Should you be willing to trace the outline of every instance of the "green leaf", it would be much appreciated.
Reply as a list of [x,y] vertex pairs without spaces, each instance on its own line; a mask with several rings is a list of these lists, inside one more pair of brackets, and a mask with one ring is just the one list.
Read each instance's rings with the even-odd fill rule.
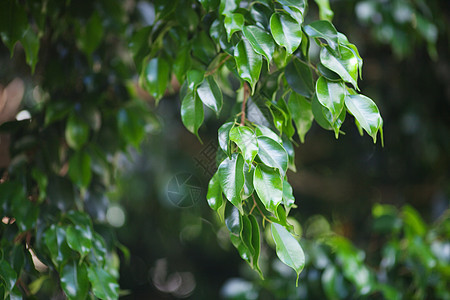
[[119,295],[119,286],[115,278],[103,269],[95,266],[89,266],[88,269],[88,278],[92,285],[93,292],[95,296],[101,299],[118,299]]
[[6,289],[6,294],[8,294],[14,287],[17,280],[17,274],[7,261],[3,260],[0,260],[0,279],[4,282]]
[[222,190],[220,184],[218,171],[213,176],[209,182],[208,186],[207,199],[208,204],[212,209],[216,211],[221,207],[223,203]]
[[225,208],[225,224],[228,229],[230,233],[236,236],[240,236],[243,227],[242,222],[242,216],[239,211],[234,205],[229,205],[228,203]]
[[252,194],[254,190],[253,182],[254,170],[254,166],[246,163],[244,165],[244,179],[245,179],[244,183],[244,187],[241,194],[241,199],[245,199],[249,198]]
[[271,227],[272,235],[276,245],[276,251],[277,255],[281,261],[290,267],[296,272],[297,276],[296,286],[298,286],[298,279],[299,275],[303,268],[305,264],[305,257],[302,249],[298,241],[287,231],[285,227],[281,225],[276,223],[272,223]]
[[334,124],[338,118],[344,108],[344,99],[346,95],[346,88],[344,82],[335,82],[329,81],[323,77],[319,77],[316,83],[316,93],[318,101],[331,112],[332,118],[331,124]]
[[187,86],[189,90],[193,91],[203,82],[204,78],[204,73],[205,72],[194,69],[190,70],[189,70],[186,75],[187,77]]
[[286,210],[286,214],[288,214],[290,209],[295,205],[295,199],[293,195],[293,191],[292,187],[287,180],[283,180],[283,204]]
[[239,254],[243,260],[245,260],[247,263],[251,264],[252,253],[251,252],[245,244],[241,236],[238,236],[230,233],[230,240],[235,248],[238,250]]
[[286,173],[288,165],[288,155],[285,149],[279,143],[268,137],[264,136],[257,137],[259,149],[258,156],[264,164],[270,167],[277,168],[282,176]]
[[273,103],[267,100],[266,104],[272,116],[274,126],[282,135],[286,122],[287,124],[287,118],[288,118],[286,114],[283,110]]
[[306,6],[306,4],[305,0],[275,0],[279,3],[285,6],[295,7],[303,12]]
[[30,65],[32,73],[34,73],[35,68],[36,64],[38,61],[38,55],[40,43],[38,36],[35,34],[31,28],[28,28],[23,37],[21,40],[21,43],[24,49],[26,57],[26,61],[28,65]]
[[174,73],[177,79],[180,83],[183,82],[187,72],[191,66],[192,60],[190,54],[191,48],[191,44],[186,44],[188,45],[183,46],[178,52],[172,67]]
[[220,14],[224,15],[224,16],[228,15],[233,12],[233,11],[239,7],[240,0],[220,0],[220,9],[219,7]]
[[249,83],[252,89],[252,95],[254,92],[255,86],[258,81],[260,74],[262,66],[262,56],[254,51],[252,46],[250,42],[244,37],[237,45],[234,52],[234,55],[237,67],[238,73],[241,78]]
[[285,76],[286,80],[291,88],[297,93],[305,97],[311,97],[314,93],[314,86],[312,74],[310,67],[304,62],[297,58],[295,58],[285,67]]
[[102,20],[98,13],[94,12],[91,16],[88,21],[85,25],[80,25],[78,35],[76,40],[79,47],[89,58],[92,54],[99,46],[103,36],[103,28]]
[[242,202],[241,195],[244,185],[245,181],[244,176],[244,161],[243,157],[239,154],[233,154],[231,158],[226,158],[220,165],[218,169],[219,179],[222,190],[228,200],[236,207],[242,212]]
[[253,182],[255,190],[258,196],[268,211],[272,212],[273,214],[277,215],[277,209],[278,205],[282,202],[283,190],[283,184],[282,179],[279,173],[275,169],[264,166],[265,165],[258,164],[255,170],[254,175]]
[[65,131],[65,137],[67,142],[70,147],[76,150],[80,149],[88,140],[89,136],[89,125],[83,120],[75,113],[71,113],[67,121]]
[[383,121],[377,106],[371,99],[365,96],[361,95],[349,95],[345,97],[345,105],[350,113],[353,115],[359,124],[373,139],[375,144],[378,131],[380,131],[381,137],[383,139],[382,131]]
[[70,299],[86,299],[89,289],[88,273],[85,263],[79,265],[76,261],[71,261],[63,266],[60,274],[60,278],[61,286],[66,295]]
[[198,133],[198,128],[203,124],[204,116],[203,105],[199,98],[195,92],[188,92],[186,96],[183,99],[181,105],[181,115],[182,121],[185,127],[199,138]]
[[230,131],[233,127],[234,126],[234,122],[228,122],[224,124],[218,129],[218,140],[220,148],[230,157],[231,156],[230,147],[230,136],[229,138]]
[[91,166],[91,157],[84,151],[76,151],[69,161],[69,168],[68,173],[71,180],[76,184],[84,188],[88,187],[92,177]]
[[315,1],[319,8],[319,13],[320,19],[325,20],[331,21],[334,15],[334,14],[330,7],[329,0],[315,0]]
[[257,26],[251,25],[243,27],[243,34],[248,40],[252,46],[255,52],[264,56],[267,60],[269,66],[272,59],[275,48],[275,43],[271,35],[266,31]]
[[248,217],[251,223],[252,232],[251,239],[251,245],[254,250],[253,255],[252,262],[252,266],[260,275],[263,279],[263,275],[261,270],[259,266],[259,260],[261,244],[260,239],[260,232],[259,225],[257,221],[255,216],[251,215],[248,216]]
[[360,79],[362,79],[362,73],[363,59],[362,59],[356,46],[348,41],[347,37],[343,34],[338,32],[339,43],[342,44],[343,44],[349,48],[355,55],[358,61],[358,67],[359,71]]
[[316,38],[320,38],[326,40],[328,44],[334,51],[338,53],[339,49],[338,48],[339,41],[338,37],[338,33],[336,29],[333,24],[326,20],[319,20],[315,21],[304,27],[305,33],[310,37]]
[[311,102],[311,106],[315,121],[322,127],[327,130],[334,130],[336,139],[337,139],[342,125],[345,119],[346,115],[346,109],[342,110],[338,118],[333,122],[333,116],[329,110],[319,102],[315,94]]
[[92,232],[90,228],[84,226],[80,226],[76,224],[75,226],[69,225],[66,230],[66,236],[69,247],[78,252],[84,257],[91,251],[92,243]]
[[53,262],[56,266],[60,266],[70,258],[71,251],[66,242],[66,232],[64,228],[56,225],[52,224],[50,228],[47,229],[44,233],[44,241],[50,253],[50,256]]
[[350,83],[357,89],[358,89],[357,81],[358,77],[358,60],[354,53],[348,48],[344,46],[339,46],[339,50],[341,57],[334,56],[326,47],[323,47],[320,53],[320,60],[323,65],[327,68],[333,71],[339,75],[343,80]]
[[288,106],[291,112],[292,118],[297,128],[297,132],[301,142],[304,143],[305,136],[311,127],[314,117],[312,112],[311,103],[302,96],[294,92],[290,94]]
[[268,7],[268,6],[261,3],[255,1],[255,2],[252,3],[250,10],[250,14],[256,25],[264,29],[268,29],[270,25],[270,18],[272,13],[272,9]]
[[222,92],[216,82],[212,76],[207,76],[204,80],[197,88],[197,92],[200,99],[205,105],[215,111],[218,116],[223,104]]
[[129,143],[138,149],[145,135],[145,123],[143,119],[140,115],[140,111],[136,111],[136,108],[132,107],[123,107],[118,110],[117,115],[117,122],[120,136],[128,143]]
[[29,28],[29,24],[24,6],[19,5],[18,1],[14,0],[2,0],[0,3],[0,36],[4,44],[9,48],[11,55],[13,55],[14,47],[17,41],[21,39],[25,34],[27,29]]
[[170,67],[168,63],[163,57],[157,57],[150,60],[145,69],[145,86],[150,95],[156,99],[157,105],[159,101],[164,95],[169,81],[170,71]]
[[225,16],[224,22],[224,26],[226,30],[228,43],[229,42],[233,33],[236,32],[241,31],[244,25],[245,20],[243,15],[239,13],[230,13]]
[[240,127],[235,127],[230,130],[229,136],[230,140],[235,142],[238,146],[241,151],[245,161],[250,165],[252,163],[258,152],[258,145],[257,141],[256,136],[253,130],[248,127],[244,126],[238,126]]
[[259,124],[257,124],[256,127],[255,132],[257,136],[266,136],[272,139],[281,144],[282,142],[282,140],[277,134],[267,127],[263,125]]
[[277,44],[285,48],[290,55],[299,47],[302,39],[302,34],[301,25],[293,18],[289,14],[282,12],[272,14],[270,21],[270,28],[274,39]]

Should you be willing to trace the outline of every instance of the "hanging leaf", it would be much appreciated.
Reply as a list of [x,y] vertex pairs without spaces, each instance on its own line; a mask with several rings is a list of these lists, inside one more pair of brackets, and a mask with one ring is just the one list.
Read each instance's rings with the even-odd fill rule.
[[326,40],[329,46],[337,53],[339,53],[338,44],[339,44],[338,33],[336,29],[333,24],[326,20],[319,20],[315,21],[304,27],[305,32],[309,37],[316,38],[320,38]]
[[305,258],[304,253],[298,241],[287,231],[285,227],[281,225],[276,223],[272,223],[271,227],[272,235],[276,245],[276,251],[277,255],[281,261],[290,267],[295,271],[297,275],[296,286],[298,286],[298,279],[300,273],[304,267],[305,263]]
[[335,56],[325,47],[323,47],[320,53],[320,60],[323,65],[327,68],[333,71],[339,75],[344,81],[352,84],[355,88],[359,90],[357,83],[358,75],[358,60],[354,53],[348,48],[344,46],[339,46],[340,57]]
[[288,105],[292,115],[292,118],[297,128],[297,132],[301,142],[304,143],[305,136],[311,127],[314,117],[312,112],[311,103],[302,96],[294,92],[290,94]]
[[91,157],[84,151],[78,151],[69,159],[69,168],[68,173],[71,180],[75,183],[81,187],[86,188],[88,187],[92,177],[91,166]]
[[292,187],[287,180],[283,180],[283,204],[285,208],[286,212],[286,214],[289,214],[290,209],[295,205],[295,199],[293,195],[293,191]]
[[228,43],[229,42],[233,33],[236,32],[241,31],[244,25],[245,20],[243,15],[239,13],[231,13],[227,15],[226,14],[224,21],[224,25],[226,30]]
[[379,130],[383,142],[383,136],[382,131],[383,121],[378,108],[374,102],[369,98],[365,96],[361,95],[349,95],[345,97],[345,105],[350,113],[353,115],[359,124],[373,139],[375,144],[377,136]]
[[229,138],[230,131],[233,127],[234,126],[234,122],[228,122],[224,124],[218,129],[218,140],[220,148],[230,157],[231,157],[230,146],[230,136]]
[[92,232],[90,228],[85,226],[80,226],[76,224],[75,226],[69,225],[66,230],[66,236],[69,247],[78,252],[83,256],[86,256],[91,251],[92,243]]
[[61,270],[60,277],[61,286],[64,292],[69,299],[78,299],[82,300],[87,298],[87,296],[89,289],[88,272],[85,264],[83,263],[79,265],[76,261],[71,261],[64,265]]
[[269,68],[275,48],[275,43],[271,35],[266,31],[257,26],[251,25],[243,27],[243,33],[252,46],[255,52],[262,55],[266,58],[268,63]]
[[253,165],[250,165],[246,163],[244,165],[244,180],[245,178],[244,189],[243,187],[241,198],[244,200],[248,198],[253,194],[254,188],[253,181],[254,171],[255,169]]
[[59,226],[52,224],[50,228],[47,229],[44,233],[44,241],[49,251],[52,262],[57,266],[61,265],[68,260],[71,254],[71,251],[66,242],[66,233],[65,229]]
[[212,209],[216,211],[221,207],[223,203],[222,190],[220,184],[219,176],[218,172],[216,172],[211,179],[208,185],[207,200],[208,204]]
[[286,66],[285,71],[285,76],[286,80],[291,88],[297,93],[308,98],[314,94],[314,86],[312,74],[310,67],[304,62],[297,58],[293,58],[291,62]]
[[225,208],[225,224],[228,229],[230,233],[236,236],[240,236],[243,228],[242,221],[242,216],[239,211],[234,205],[229,205],[228,203]]
[[249,128],[245,126],[238,126],[240,127],[235,127],[231,129],[229,134],[230,140],[235,142],[237,144],[241,151],[245,161],[250,165],[253,161],[258,152],[258,146],[256,136],[254,132]]
[[244,161],[243,157],[239,154],[233,154],[231,158],[226,158],[220,165],[218,169],[219,179],[222,190],[228,200],[243,213],[242,208],[242,204],[241,193],[244,186],[245,179],[244,178]]
[[156,99],[156,103],[158,104],[159,100],[163,97],[167,86],[169,82],[170,70],[169,64],[165,59],[161,57],[157,57],[150,60],[145,69],[145,78],[146,88],[150,95]]
[[68,145],[72,148],[76,150],[80,149],[89,139],[89,125],[81,118],[75,113],[70,114],[66,124],[65,133],[65,137]]
[[325,20],[331,21],[334,15],[334,14],[330,7],[329,0],[315,0],[315,1],[319,8],[319,13],[320,19]]
[[207,76],[204,80],[197,88],[197,92],[200,99],[205,105],[215,111],[218,116],[223,104],[222,92],[216,82],[212,76]]
[[259,266],[259,260],[261,244],[260,239],[260,232],[259,225],[256,219],[253,215],[249,215],[248,217],[251,223],[252,230],[251,243],[252,247],[254,250],[253,257],[252,261],[253,263],[252,267],[260,274],[261,279],[263,279],[263,275],[261,270]]
[[285,6],[294,7],[302,11],[303,12],[306,6],[306,4],[305,0],[275,0],[279,3]]
[[282,140],[277,134],[267,127],[263,125],[259,124],[257,124],[256,126],[255,132],[257,136],[266,136],[272,139],[281,144],[282,142]]
[[298,48],[301,42],[302,38],[302,34],[301,25],[293,18],[289,14],[282,12],[272,14],[270,21],[270,28],[274,39],[276,43],[282,47],[286,48],[287,52],[291,55]]
[[266,208],[269,211],[276,215],[277,215],[277,209],[278,205],[282,202],[283,192],[283,184],[282,179],[278,171],[272,168],[259,164],[258,164],[255,170],[254,175],[253,182],[255,190],[259,198]]
[[266,136],[257,136],[258,145],[259,149],[258,156],[264,164],[270,167],[277,168],[283,177],[286,172],[288,165],[288,155],[282,145],[270,138]]
[[319,77],[316,83],[316,93],[318,101],[327,109],[331,112],[332,117],[331,124],[334,124],[338,118],[344,108],[344,99],[346,95],[346,88],[344,82],[335,82],[329,81],[323,77]]
[[234,55],[237,67],[238,73],[241,78],[249,83],[252,89],[252,95],[254,92],[255,86],[259,78],[262,66],[262,56],[254,51],[252,46],[249,41],[244,37],[237,45],[234,52]]
[[199,138],[198,131],[199,127],[202,125],[204,117],[203,107],[202,103],[195,92],[188,92],[186,96],[183,99],[181,105],[181,115],[182,121],[185,127]]

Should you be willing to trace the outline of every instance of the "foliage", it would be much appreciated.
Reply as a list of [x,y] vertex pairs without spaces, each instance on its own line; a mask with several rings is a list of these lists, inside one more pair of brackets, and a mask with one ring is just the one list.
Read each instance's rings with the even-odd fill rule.
[[[16,0],[6,0],[0,4],[0,29],[2,42],[16,58],[23,51],[32,75],[27,71],[27,87],[34,92],[25,94],[25,106],[31,113],[31,119],[1,124],[2,132],[11,136],[11,159],[5,167],[0,186],[0,202],[2,207],[1,240],[1,292],[5,299],[22,295],[47,298],[63,292],[70,299],[83,299],[88,295],[106,299],[118,297],[118,248],[128,255],[105,222],[105,211],[108,205],[108,192],[115,187],[117,153],[126,153],[131,145],[138,148],[145,135],[159,127],[157,118],[139,98],[147,98],[131,79],[137,73],[141,87],[158,102],[166,95],[178,90],[174,81],[180,81],[181,119],[186,128],[200,139],[201,126],[211,112],[225,121],[218,131],[218,169],[210,181],[207,198],[208,204],[217,212],[229,231],[230,240],[242,258],[263,277],[259,263],[262,239],[276,244],[275,251],[281,261],[293,269],[298,277],[305,265],[305,258],[297,235],[288,218],[290,209],[295,208],[293,192],[287,177],[287,169],[295,170],[293,145],[297,144],[294,137],[296,130],[302,144],[313,120],[338,138],[347,113],[352,115],[360,132],[366,131],[375,143],[379,130],[382,139],[383,122],[377,107],[371,99],[358,93],[358,80],[361,76],[362,61],[357,49],[331,22],[333,13],[327,1],[316,1],[320,11],[320,20],[307,21],[309,5],[306,1],[260,1],[206,0],[154,1],[143,5],[155,13],[145,22],[134,21],[138,10],[118,1],[36,1],[24,4]],[[312,46],[321,49],[318,57],[312,56]],[[261,235],[263,227],[272,234]]]

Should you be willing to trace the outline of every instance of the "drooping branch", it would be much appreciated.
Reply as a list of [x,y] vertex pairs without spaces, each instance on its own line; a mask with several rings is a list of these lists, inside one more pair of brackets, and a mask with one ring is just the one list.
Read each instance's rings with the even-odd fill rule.
[[250,90],[247,82],[244,82],[244,95],[241,112],[241,120],[240,125],[243,126],[244,126],[246,117],[245,108],[246,110],[246,103],[250,93]]

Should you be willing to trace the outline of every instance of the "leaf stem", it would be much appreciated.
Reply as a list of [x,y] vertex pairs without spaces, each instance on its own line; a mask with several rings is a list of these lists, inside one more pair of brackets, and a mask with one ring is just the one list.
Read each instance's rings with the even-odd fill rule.
[[[256,202],[256,200],[253,194],[252,193],[252,197],[254,204],[254,206],[256,206],[261,215],[264,220],[270,223],[272,223],[272,221],[265,216],[262,211],[259,207]],[[250,211],[253,211],[253,207],[252,210]]]

